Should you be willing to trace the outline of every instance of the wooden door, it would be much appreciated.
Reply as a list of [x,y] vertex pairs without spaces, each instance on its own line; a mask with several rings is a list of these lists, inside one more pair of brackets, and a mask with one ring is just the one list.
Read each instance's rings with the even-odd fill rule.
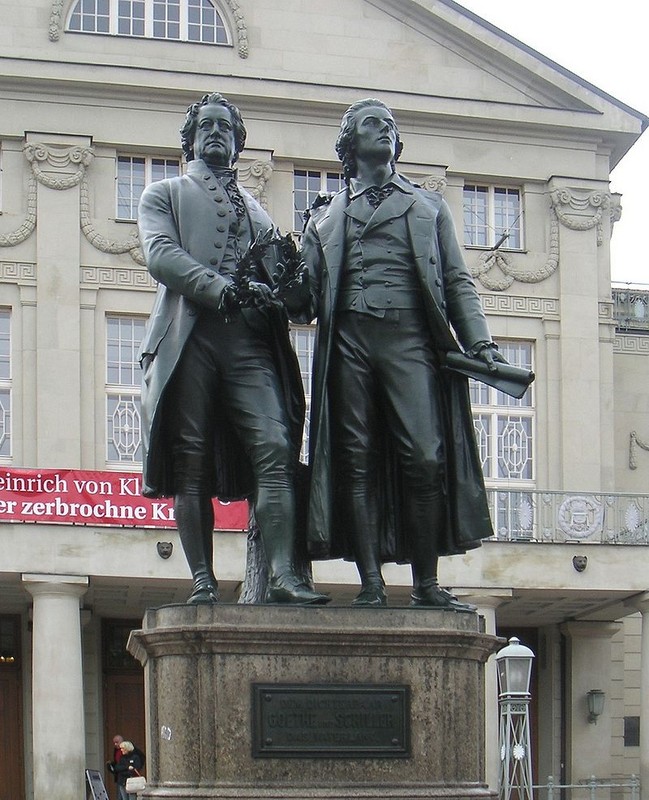
[[0,800],[24,800],[24,769],[22,707],[22,665],[20,643],[20,618],[16,616],[0,616],[0,739],[3,743],[3,753],[0,759]]
[[[126,740],[131,741],[146,754],[144,691],[144,679],[142,667],[126,651],[126,640],[131,629],[141,628],[140,620],[104,620],[102,642],[104,673],[103,690],[105,762],[111,761],[113,756],[112,738],[118,733]],[[114,777],[107,769],[104,779],[111,800],[117,797]]]

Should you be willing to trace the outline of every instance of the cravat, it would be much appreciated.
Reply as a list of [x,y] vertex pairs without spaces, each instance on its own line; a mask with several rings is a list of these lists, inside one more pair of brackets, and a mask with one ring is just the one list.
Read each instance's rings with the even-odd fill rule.
[[228,195],[237,217],[240,220],[244,218],[246,213],[245,210],[245,205],[241,194],[234,176],[232,176],[224,183],[224,187]]
[[372,207],[376,209],[381,203],[384,200],[394,192],[395,187],[392,183],[380,188],[373,186],[367,189],[365,193],[368,201]]

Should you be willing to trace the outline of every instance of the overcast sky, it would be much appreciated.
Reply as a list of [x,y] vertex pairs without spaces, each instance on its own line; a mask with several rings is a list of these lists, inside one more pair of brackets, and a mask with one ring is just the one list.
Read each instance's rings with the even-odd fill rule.
[[[456,0],[463,6],[645,115],[649,117],[649,42],[647,38],[646,5],[644,0],[618,0],[614,2],[599,0]],[[649,259],[645,234],[647,226],[647,185],[649,178],[649,130],[647,130],[622,160],[611,176],[611,191],[622,193],[623,218],[615,224],[611,245],[612,279],[616,282],[635,282],[649,285]]]

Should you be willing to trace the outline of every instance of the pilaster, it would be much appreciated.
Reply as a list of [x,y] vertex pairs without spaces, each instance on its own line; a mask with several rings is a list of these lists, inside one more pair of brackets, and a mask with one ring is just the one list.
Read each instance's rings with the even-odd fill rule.
[[[612,771],[611,754],[611,737],[612,727],[609,707],[611,691],[611,638],[621,627],[621,622],[577,621],[561,624],[560,629],[568,641],[566,676],[565,724],[566,728],[566,761],[567,783],[577,783],[592,777],[609,777]],[[595,723],[588,722],[587,692],[592,689],[599,689],[605,692],[606,698],[603,712]]]
[[642,616],[641,639],[641,683],[640,706],[640,778],[642,798],[649,798],[649,591],[629,601],[628,605],[640,611]]

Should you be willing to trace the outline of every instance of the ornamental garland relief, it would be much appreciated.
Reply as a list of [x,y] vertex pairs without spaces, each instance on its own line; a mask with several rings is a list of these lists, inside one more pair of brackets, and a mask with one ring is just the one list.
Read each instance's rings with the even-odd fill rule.
[[575,190],[565,187],[550,192],[550,233],[547,260],[543,266],[535,270],[523,269],[515,265],[516,255],[498,250],[487,251],[481,254],[477,265],[470,268],[471,274],[486,288],[492,291],[505,291],[516,281],[529,284],[540,283],[555,273],[559,265],[560,252],[559,225],[575,231],[585,231],[596,228],[597,245],[601,246],[603,242],[603,224],[604,214],[609,214],[611,226],[620,218],[621,212],[619,196],[606,193]]
[[640,440],[635,430],[630,433],[629,458],[629,469],[633,470],[637,470],[637,449],[638,447],[643,450],[649,452],[649,442],[644,442]]
[[[249,45],[247,33],[247,28],[244,16],[239,3],[237,0],[224,0],[225,5],[227,6],[233,19],[236,30],[236,36],[238,45],[237,49],[239,57],[243,59],[247,58],[249,54]],[[64,25],[64,12],[65,0],[53,0],[51,5],[49,26],[48,27],[48,36],[51,42],[56,42],[60,40]]]
[[[87,172],[94,158],[94,151],[88,147],[39,143],[28,143],[23,146],[23,153],[31,168],[27,198],[27,210],[25,220],[15,231],[0,235],[0,247],[16,246],[27,239],[37,227],[37,184],[61,191],[80,185],[80,227],[87,241],[99,251],[110,254],[129,254],[135,263],[145,267],[144,257],[136,228],[128,238],[121,240],[111,239],[99,233],[92,220]],[[270,161],[257,160],[239,167],[240,180],[263,207],[267,207],[267,186],[272,175],[273,167]]]

